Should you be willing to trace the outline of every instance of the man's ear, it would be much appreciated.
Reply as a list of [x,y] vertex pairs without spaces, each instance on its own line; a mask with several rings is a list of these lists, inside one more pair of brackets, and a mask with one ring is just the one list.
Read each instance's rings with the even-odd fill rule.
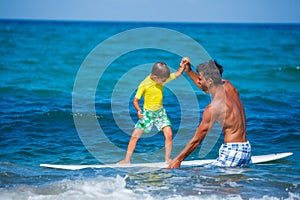
[[209,87],[211,87],[213,85],[213,81],[210,77],[207,81],[209,83]]

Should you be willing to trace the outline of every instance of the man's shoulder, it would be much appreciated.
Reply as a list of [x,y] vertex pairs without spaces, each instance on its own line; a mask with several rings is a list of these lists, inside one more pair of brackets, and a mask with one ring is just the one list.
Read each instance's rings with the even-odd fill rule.
[[232,97],[237,97],[235,96],[239,97],[239,93],[238,91],[231,82],[227,80],[223,80],[223,84],[226,92]]
[[226,86],[234,87],[232,83],[228,80],[224,79],[222,79],[223,85]]

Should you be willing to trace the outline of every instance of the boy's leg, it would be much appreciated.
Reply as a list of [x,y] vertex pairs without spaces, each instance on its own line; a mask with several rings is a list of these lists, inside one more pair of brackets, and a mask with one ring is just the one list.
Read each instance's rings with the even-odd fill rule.
[[136,128],[135,128],[133,132],[130,140],[128,146],[126,155],[124,160],[121,161],[116,164],[130,164],[130,160],[136,146],[137,141],[138,141],[141,136],[143,132],[143,130]]
[[162,128],[165,138],[165,160],[166,162],[170,162],[171,160],[172,142],[172,131],[171,126],[167,126],[163,128]]

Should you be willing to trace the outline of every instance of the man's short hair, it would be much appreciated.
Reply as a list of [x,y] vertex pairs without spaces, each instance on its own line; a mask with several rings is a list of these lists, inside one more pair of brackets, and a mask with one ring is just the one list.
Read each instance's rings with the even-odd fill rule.
[[223,70],[223,66],[219,64],[216,60],[213,60],[213,61],[217,67],[220,73],[221,77],[222,77]]
[[197,68],[198,72],[202,74],[206,80],[210,78],[211,79],[212,79],[214,84],[217,85],[218,85],[222,84],[222,80],[220,72],[218,68],[215,63],[216,62],[211,60],[209,61],[204,63],[197,66]]

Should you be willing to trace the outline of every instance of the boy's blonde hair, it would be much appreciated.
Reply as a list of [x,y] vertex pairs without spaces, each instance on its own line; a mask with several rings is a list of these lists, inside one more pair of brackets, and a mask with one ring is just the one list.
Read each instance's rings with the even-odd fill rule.
[[167,63],[162,62],[158,62],[154,64],[152,70],[151,74],[157,76],[159,78],[169,78],[170,74],[170,70],[166,64]]

